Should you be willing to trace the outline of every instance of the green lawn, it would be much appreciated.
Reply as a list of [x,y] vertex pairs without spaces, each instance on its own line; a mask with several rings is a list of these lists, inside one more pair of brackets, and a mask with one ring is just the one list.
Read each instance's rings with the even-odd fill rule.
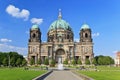
[[42,69],[42,71],[38,70],[39,71],[35,70],[24,70],[24,68],[11,68],[13,69],[5,68],[0,68],[0,80],[31,80],[36,77],[46,72],[47,71],[43,71]]
[[116,67],[110,67],[104,66],[100,66],[96,68],[100,71],[78,71],[78,72],[86,75],[96,80],[120,80],[120,68]]

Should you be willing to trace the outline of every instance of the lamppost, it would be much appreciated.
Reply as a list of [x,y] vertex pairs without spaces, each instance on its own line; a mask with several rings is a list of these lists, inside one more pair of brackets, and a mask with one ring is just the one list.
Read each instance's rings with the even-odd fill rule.
[[53,53],[53,57],[54,61],[56,57],[56,53],[55,55],[56,52],[54,47]]
[[72,55],[72,51],[71,50],[69,54],[70,60],[70,64],[71,62],[71,60],[73,56]]
[[77,59],[75,55],[76,55],[76,41],[74,44],[74,56],[76,63],[77,61]]
[[8,53],[8,67],[10,67],[10,55]]
[[49,63],[50,63],[52,59],[51,49],[52,48],[48,46],[48,59]]

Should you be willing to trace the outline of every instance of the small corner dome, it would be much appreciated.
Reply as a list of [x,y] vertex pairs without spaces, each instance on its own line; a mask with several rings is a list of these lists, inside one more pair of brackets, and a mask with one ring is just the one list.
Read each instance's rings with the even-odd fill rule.
[[39,29],[39,25],[35,24],[34,24],[31,29],[34,30],[35,29]]
[[89,25],[87,24],[83,24],[81,28],[82,29],[90,29]]

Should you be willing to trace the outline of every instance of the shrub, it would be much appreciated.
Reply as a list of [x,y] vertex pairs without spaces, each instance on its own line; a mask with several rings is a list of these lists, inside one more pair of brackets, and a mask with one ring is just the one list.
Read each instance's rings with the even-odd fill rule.
[[32,58],[31,57],[30,64],[30,65],[34,65],[35,64],[35,60]]
[[49,61],[47,57],[44,62],[45,65],[49,65]]
[[90,60],[88,59],[86,59],[85,62],[86,65],[90,65]]
[[72,65],[76,65],[76,62],[74,58],[72,61]]
[[66,60],[62,63],[65,64],[67,65],[68,63],[68,59],[64,59]]
[[92,64],[97,65],[97,62],[95,58],[93,58],[92,63]]
[[40,65],[41,65],[41,59],[38,59],[37,64]]
[[53,58],[50,63],[50,67],[55,67],[55,60]]
[[77,64],[81,65],[82,64],[81,59],[78,59],[77,62]]
[[22,66],[26,66],[27,64],[27,62],[24,58],[22,61]]

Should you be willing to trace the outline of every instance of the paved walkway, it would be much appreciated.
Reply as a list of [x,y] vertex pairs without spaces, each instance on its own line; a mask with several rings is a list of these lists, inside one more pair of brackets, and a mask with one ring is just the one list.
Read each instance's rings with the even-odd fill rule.
[[81,78],[70,71],[53,71],[50,75],[45,78],[44,80],[83,80]]

